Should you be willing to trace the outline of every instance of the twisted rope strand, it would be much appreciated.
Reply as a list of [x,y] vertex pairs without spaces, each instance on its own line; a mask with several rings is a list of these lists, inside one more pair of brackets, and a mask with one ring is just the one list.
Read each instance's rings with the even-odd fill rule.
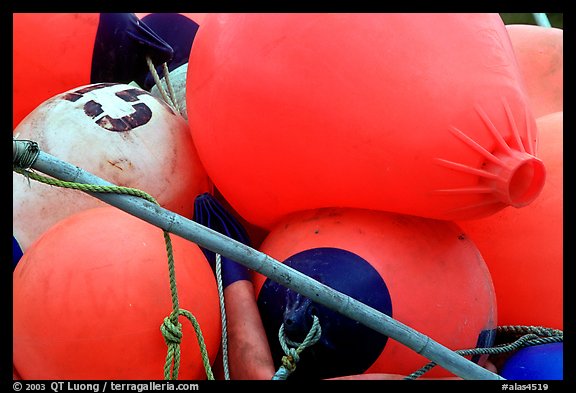
[[215,263],[216,277],[220,303],[221,318],[222,326],[222,349],[223,363],[225,381],[230,379],[229,368],[228,351],[227,328],[227,321],[224,298],[223,292],[222,273],[222,269],[221,256],[219,253],[215,253],[216,260]]
[[[514,337],[518,337],[515,341],[486,348],[477,348],[458,350],[454,351],[462,356],[475,355],[497,355],[517,350],[524,347],[539,345],[563,341],[563,332],[560,330],[536,326],[529,326],[512,325],[508,326],[500,326],[496,328],[497,334]],[[430,370],[437,365],[434,361],[429,363],[403,379],[410,380],[418,378]]]

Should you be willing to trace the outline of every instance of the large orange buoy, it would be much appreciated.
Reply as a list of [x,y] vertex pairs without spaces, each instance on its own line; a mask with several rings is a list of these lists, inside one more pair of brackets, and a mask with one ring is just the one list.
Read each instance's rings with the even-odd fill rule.
[[135,81],[141,85],[148,72],[148,67],[145,59],[147,55],[157,64],[170,60],[173,54],[172,48],[163,41],[132,13],[13,13],[13,130],[31,112],[40,104],[53,96],[77,86],[100,82],[128,83]]
[[[188,217],[192,217],[195,197],[209,190],[210,186],[208,177],[199,159],[185,120],[163,102],[144,90],[123,84],[93,84],[75,88],[47,100],[22,121],[16,129],[20,139],[27,139],[37,142],[41,150],[69,163],[77,166],[116,185],[136,188],[146,192],[156,199],[159,204],[167,209]],[[104,205],[101,201],[80,191],[51,186],[35,181],[30,181],[25,176],[13,173],[13,234],[24,251],[38,236],[59,220],[81,209]]]
[[507,31],[498,14],[437,14],[257,13],[253,14],[208,14],[196,36],[188,65],[187,100],[190,127],[201,158],[212,181],[233,208],[251,223],[268,229],[284,215],[307,209],[337,206],[389,211],[447,220],[487,216],[508,206],[526,206],[537,197],[544,181],[544,167],[535,154],[537,131]]
[[[158,380],[164,378],[164,368],[168,348],[160,328],[173,309],[167,252],[162,230],[121,210],[108,206],[82,211],[61,221],[44,234],[24,255],[13,273],[13,357],[14,365],[22,379],[91,379]],[[200,326],[210,362],[214,360],[220,344],[220,316],[217,286],[211,269],[198,245],[171,234],[179,307],[192,313]],[[186,319],[181,317],[182,333],[179,379],[206,379],[199,343],[193,325]]]
[[525,209],[506,209],[490,217],[477,220],[460,221],[459,224],[467,234],[478,246],[491,272],[495,286],[499,312],[499,323],[505,325],[527,325],[544,326],[559,329],[563,329],[563,252],[564,248],[563,179],[563,111],[539,118],[537,122],[540,134],[539,153],[547,169],[547,179],[540,197]]
[[521,72],[524,78],[531,107],[533,114],[536,118],[556,112],[563,111],[563,30],[558,28],[519,24],[506,25]]
[[[453,350],[492,346],[494,337],[492,331],[496,326],[496,302],[490,274],[477,248],[453,222],[390,213],[356,209],[329,208],[295,213],[281,221],[271,231],[260,247],[261,251],[303,273],[390,316]],[[286,288],[255,272],[254,281],[259,308],[277,368],[284,353],[280,346],[278,334],[282,322],[288,339],[300,343],[312,327],[312,315],[317,315],[322,329],[320,340],[300,353],[300,360],[290,378],[329,378],[366,373],[408,375],[429,363],[427,359],[406,346],[364,326]],[[435,367],[425,377],[444,377],[453,375],[441,367]],[[473,359],[481,364],[487,359]]]

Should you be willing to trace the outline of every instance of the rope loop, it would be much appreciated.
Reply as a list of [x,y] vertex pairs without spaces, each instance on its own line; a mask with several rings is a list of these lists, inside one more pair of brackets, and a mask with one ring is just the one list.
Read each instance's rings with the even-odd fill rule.
[[[563,341],[563,331],[555,329],[538,326],[507,325],[503,326],[498,326],[496,329],[497,336],[508,338],[512,340],[492,347],[464,349],[453,351],[461,356],[477,355],[500,355],[518,350],[524,347],[553,343]],[[431,361],[420,369],[416,371],[404,378],[406,380],[416,379],[437,365],[436,363]]]
[[280,327],[278,336],[279,338],[280,344],[285,354],[282,358],[282,364],[272,378],[272,380],[285,380],[291,373],[295,371],[296,366],[300,359],[300,355],[303,350],[315,344],[320,339],[322,331],[317,315],[312,315],[313,319],[313,325],[302,343],[295,342],[286,337],[284,331],[284,323]]

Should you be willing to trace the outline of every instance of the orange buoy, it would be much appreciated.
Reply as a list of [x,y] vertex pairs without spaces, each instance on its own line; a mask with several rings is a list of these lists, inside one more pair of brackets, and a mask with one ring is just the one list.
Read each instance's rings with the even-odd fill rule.
[[558,28],[519,24],[506,25],[521,73],[524,79],[533,115],[537,118],[551,113],[563,111],[563,30]]
[[[164,378],[164,368],[168,348],[160,328],[173,309],[168,259],[162,230],[125,212],[109,206],[81,211],[61,221],[44,234],[24,255],[13,273],[13,359],[15,368],[23,379],[90,379],[159,380]],[[214,360],[220,344],[221,327],[217,286],[208,262],[196,244],[171,234],[179,307],[192,313],[200,326],[210,362]],[[196,334],[191,322],[181,317],[182,331],[179,379],[205,379],[206,375]]]
[[144,24],[140,23],[134,13],[13,13],[13,131],[21,120],[46,100],[64,91],[86,84],[102,82],[129,83],[135,80],[140,86],[148,71],[148,67],[145,59],[147,55],[157,64],[167,61],[174,55],[172,49]]
[[255,225],[268,229],[289,213],[316,208],[336,206],[381,210],[447,220],[487,216],[507,206],[524,206],[535,200],[544,182],[544,167],[535,154],[537,131],[506,28],[498,14],[304,13],[208,14],[197,33],[188,66],[187,93],[189,123],[200,157],[216,187],[239,214]]
[[[193,217],[194,197],[209,190],[209,179],[199,159],[185,120],[163,102],[144,90],[123,84],[94,84],[75,88],[47,100],[22,121],[16,129],[20,139],[28,139],[37,142],[41,150],[69,163],[73,164],[116,185],[137,188],[153,196],[160,205],[183,216]],[[35,181],[30,182],[25,176],[13,173],[13,235],[24,251],[46,230],[59,220],[73,213],[86,208],[105,205],[101,201],[80,191],[51,186]]]
[[559,329],[563,329],[563,253],[564,247],[563,216],[563,111],[537,118],[540,137],[538,151],[547,169],[546,183],[540,196],[529,206],[523,209],[508,208],[490,217],[477,220],[462,221],[458,223],[479,248],[491,272],[495,287],[499,313],[499,323],[503,325],[525,325],[544,326]]
[[[496,326],[496,302],[490,274],[477,248],[453,222],[382,212],[357,209],[328,208],[295,213],[276,224],[260,247],[261,251],[303,273],[390,316],[453,350],[491,346],[494,338],[492,331]],[[320,340],[300,353],[300,360],[290,378],[324,379],[361,374],[393,374],[408,375],[427,364],[428,360],[411,349],[371,329],[274,282],[255,272],[254,282],[258,304],[276,367],[284,355],[278,337],[280,325],[284,324],[287,339],[300,343],[312,327],[312,314],[317,316],[322,330]],[[426,373],[425,377],[448,377],[455,376],[439,366]],[[482,364],[487,360],[481,357],[473,359]]]
[[13,18],[13,83],[13,100],[14,104],[13,121],[14,130],[21,120],[47,99],[68,89],[89,83],[93,46],[99,21],[99,13],[79,13],[75,14],[59,13],[14,13]]

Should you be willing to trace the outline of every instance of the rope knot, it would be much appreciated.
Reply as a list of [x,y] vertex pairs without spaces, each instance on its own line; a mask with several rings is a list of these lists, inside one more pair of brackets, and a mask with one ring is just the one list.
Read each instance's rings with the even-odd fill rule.
[[[315,344],[320,339],[322,330],[317,316],[313,314],[313,324],[311,328],[303,342],[299,343],[291,340],[286,337],[284,331],[284,324],[281,325],[278,336],[279,338],[280,344],[286,355],[282,357],[282,365],[273,377],[272,379],[276,380],[280,379],[284,380],[296,369],[296,364],[300,359],[300,353],[305,349]],[[288,345],[294,346],[290,348]]]
[[299,360],[299,356],[294,352],[295,356],[291,355],[286,355],[282,357],[282,366],[289,372],[287,373],[292,373],[296,368],[296,364]]
[[170,317],[166,317],[163,323],[160,328],[161,331],[167,345],[172,345],[174,344],[179,345],[181,341],[182,337],[182,324],[177,321],[174,323]]
[[295,348],[289,348],[289,349],[286,353],[286,355],[282,357],[282,363],[286,369],[290,371],[290,372],[294,371],[296,367],[296,362],[297,364],[300,360],[299,351]]
[[22,170],[26,170],[30,169],[36,160],[40,153],[40,151],[38,143],[33,141],[27,140],[16,140],[13,136],[13,141],[18,142],[13,144],[13,167]]

